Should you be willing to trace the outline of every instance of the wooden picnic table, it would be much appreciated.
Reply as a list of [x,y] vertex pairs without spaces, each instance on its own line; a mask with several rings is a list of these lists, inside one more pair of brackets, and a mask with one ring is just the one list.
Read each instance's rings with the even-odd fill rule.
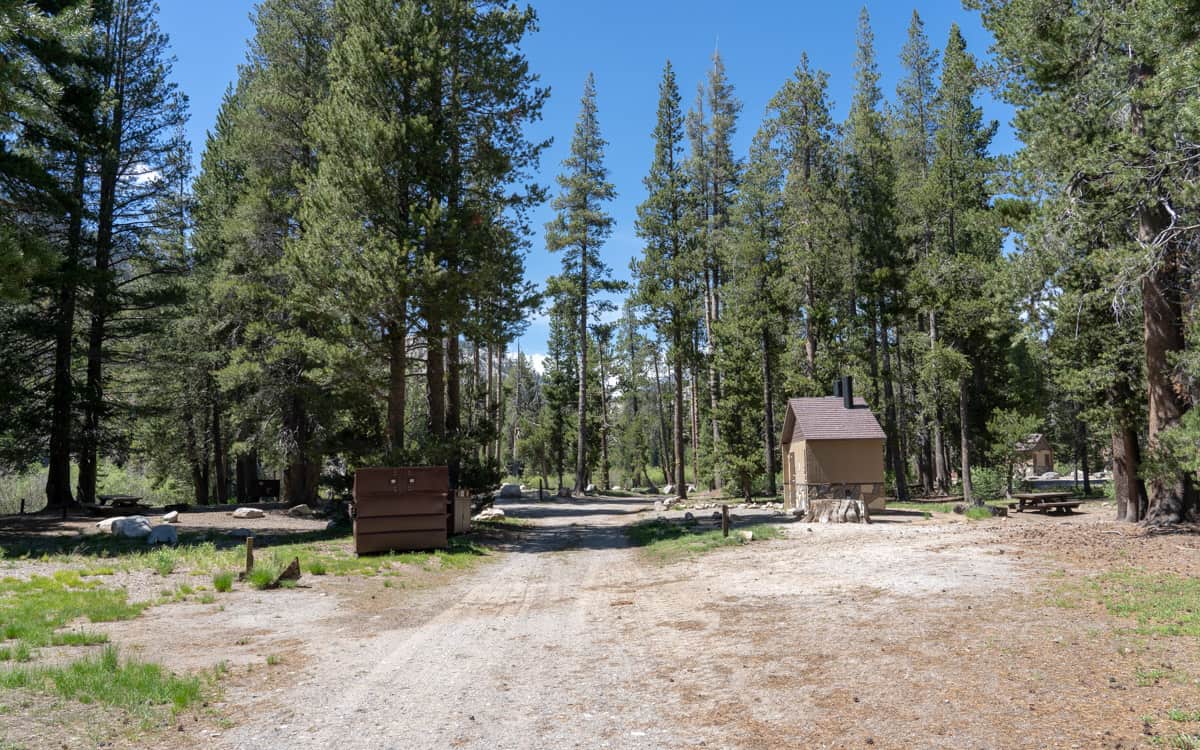
[[142,498],[141,496],[123,495],[114,494],[110,495],[97,495],[97,504],[102,505],[109,504],[114,506],[123,505],[137,505]]
[[1081,501],[1073,499],[1073,492],[1042,492],[1040,493],[1015,493],[1011,496],[1018,502],[1009,504],[1009,508],[1017,512],[1023,512],[1028,509],[1041,512],[1056,512],[1070,513],[1081,505]]

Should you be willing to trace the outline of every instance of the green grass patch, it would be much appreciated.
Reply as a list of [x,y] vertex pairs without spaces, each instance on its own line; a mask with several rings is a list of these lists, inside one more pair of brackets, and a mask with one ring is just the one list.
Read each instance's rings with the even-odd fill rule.
[[232,591],[235,576],[233,572],[224,571],[213,575],[213,581],[214,589],[220,593],[227,593]]
[[1091,577],[1083,583],[1083,592],[1102,603],[1110,614],[1134,619],[1137,623],[1136,632],[1145,635],[1200,637],[1200,579],[1184,577],[1169,573],[1152,574],[1139,569],[1126,569]]
[[635,546],[641,547],[647,555],[664,562],[696,556],[723,547],[743,544],[739,532],[744,530],[753,532],[755,541],[779,538],[784,534],[778,527],[765,524],[731,530],[729,537],[724,537],[720,529],[698,532],[687,526],[676,524],[660,519],[652,520],[628,527],[627,535]]
[[256,566],[246,578],[246,581],[255,589],[262,590],[267,589],[274,581],[278,573],[273,566],[256,563]]
[[115,647],[109,646],[100,655],[85,658],[64,666],[34,666],[17,668],[0,673],[0,686],[10,689],[27,689],[89,704],[101,704],[119,707],[143,718],[151,718],[165,708],[172,714],[202,700],[204,687],[202,678],[176,676],[159,665],[130,659],[121,660]]
[[85,581],[75,571],[60,571],[51,576],[35,576],[27,580],[8,578],[0,580],[0,642],[15,655],[15,649],[57,645],[85,645],[107,642],[106,635],[82,631],[58,632],[74,620],[85,619],[94,622],[108,622],[134,619],[147,607],[149,603],[129,603],[125,591],[100,588],[95,581]]
[[309,574],[317,576],[322,576],[326,575],[327,571],[324,561],[318,559],[310,561],[307,567],[307,570]]
[[965,514],[966,518],[973,520],[987,520],[993,518],[992,512],[986,507],[974,506],[966,509]]

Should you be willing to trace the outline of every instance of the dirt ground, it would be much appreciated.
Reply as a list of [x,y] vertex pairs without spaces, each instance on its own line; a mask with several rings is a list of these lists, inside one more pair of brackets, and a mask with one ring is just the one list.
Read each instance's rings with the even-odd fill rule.
[[1200,575],[1200,534],[1153,535],[1108,521],[1112,508],[1096,506],[1066,519],[1035,515],[976,522],[904,512],[879,516],[875,525],[800,525],[764,512],[739,512],[743,521],[786,522],[786,538],[736,547],[669,564],[654,563],[628,545],[623,526],[655,515],[652,504],[640,499],[587,498],[553,503],[516,502],[499,506],[527,524],[498,542],[498,555],[470,572],[435,574],[405,589],[377,577],[305,577],[302,588],[271,592],[239,591],[215,604],[157,606],[135,621],[106,626],[116,643],[178,670],[229,664],[219,702],[181,717],[175,730],[129,742],[139,747],[292,748],[861,748],[1130,748],[1159,746],[1143,716],[1161,716],[1173,708],[1200,710],[1200,652],[1194,639],[1133,636],[1128,621],[1110,616],[1097,601],[1057,606],[1063,590],[1090,573],[1138,567]]

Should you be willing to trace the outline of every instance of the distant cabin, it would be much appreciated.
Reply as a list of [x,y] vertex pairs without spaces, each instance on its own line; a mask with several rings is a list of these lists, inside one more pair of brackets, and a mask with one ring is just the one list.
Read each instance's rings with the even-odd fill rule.
[[871,509],[881,509],[885,506],[884,432],[864,400],[853,396],[851,378],[839,380],[833,397],[798,398],[790,399],[784,421],[781,443],[784,453],[785,508],[806,508],[810,499],[850,498],[865,501]]
[[1018,466],[1022,469],[1025,475],[1039,476],[1052,471],[1054,467],[1053,449],[1043,434],[1035,433],[1018,442],[1016,449],[1019,456]]

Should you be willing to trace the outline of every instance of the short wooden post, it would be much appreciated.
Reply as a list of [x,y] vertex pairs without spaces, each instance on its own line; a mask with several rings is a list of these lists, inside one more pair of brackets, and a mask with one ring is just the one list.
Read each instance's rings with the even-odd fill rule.
[[246,537],[246,546],[245,550],[246,554],[245,569],[245,575],[249,575],[252,571],[254,566],[254,536]]
[[20,501],[20,508],[19,515],[24,515],[25,513],[26,501],[23,497]]
[[539,502],[544,501],[544,479],[541,477],[539,477],[539,481],[538,498]]
[[727,504],[722,504],[722,531],[724,537],[728,537],[730,528],[730,519],[729,508]]

